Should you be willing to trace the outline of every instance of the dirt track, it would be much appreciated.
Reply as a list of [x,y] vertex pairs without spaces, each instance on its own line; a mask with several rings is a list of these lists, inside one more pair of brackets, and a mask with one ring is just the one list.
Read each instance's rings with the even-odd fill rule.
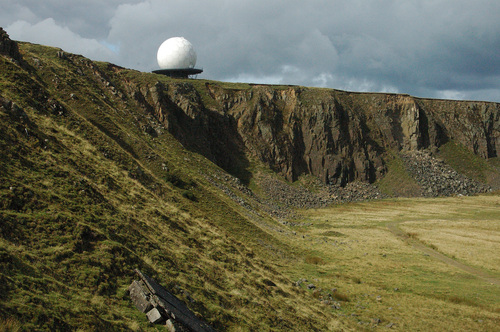
[[417,250],[418,250],[445,263],[455,267],[480,278],[489,283],[494,284],[500,286],[500,280],[488,274],[481,270],[462,263],[447,256],[425,245],[417,240],[411,238],[397,226],[403,222],[399,221],[397,222],[392,222],[387,224],[387,228],[397,237],[404,241]]

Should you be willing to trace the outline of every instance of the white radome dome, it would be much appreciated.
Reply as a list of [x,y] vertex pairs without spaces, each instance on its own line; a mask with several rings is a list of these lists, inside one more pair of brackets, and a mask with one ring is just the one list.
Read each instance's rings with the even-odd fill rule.
[[157,58],[158,64],[161,69],[179,69],[194,68],[196,61],[197,57],[193,47],[189,41],[182,37],[173,37],[164,41],[160,46],[157,53]]

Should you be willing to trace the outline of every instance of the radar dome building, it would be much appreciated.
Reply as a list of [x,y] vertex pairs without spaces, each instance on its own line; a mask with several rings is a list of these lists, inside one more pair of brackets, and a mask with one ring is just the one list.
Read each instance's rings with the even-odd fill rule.
[[183,37],[175,37],[165,40],[159,47],[157,54],[157,60],[158,64],[161,69],[153,71],[154,73],[166,75],[172,77],[183,78],[187,78],[191,75],[195,75],[200,73],[204,70],[194,68],[196,63],[197,58],[196,53],[191,43]]

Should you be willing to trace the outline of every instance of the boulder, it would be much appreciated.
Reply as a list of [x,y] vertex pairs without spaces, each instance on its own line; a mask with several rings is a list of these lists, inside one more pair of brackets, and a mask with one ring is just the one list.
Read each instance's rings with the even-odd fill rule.
[[154,308],[152,309],[146,313],[148,320],[153,324],[157,324],[162,323],[165,319],[158,308]]
[[129,287],[129,290],[130,296],[132,300],[135,305],[141,312],[145,313],[149,311],[153,308],[152,304],[150,302],[150,297],[143,291],[144,287],[144,285],[139,281],[135,281],[135,279]]
[[154,324],[164,323],[166,320],[167,328],[171,331],[215,332],[216,331],[205,322],[199,318],[187,307],[185,303],[180,300],[151,278],[136,269],[135,271],[140,280],[133,282],[129,287],[131,299],[139,310],[143,311],[149,309],[146,314],[149,321]]

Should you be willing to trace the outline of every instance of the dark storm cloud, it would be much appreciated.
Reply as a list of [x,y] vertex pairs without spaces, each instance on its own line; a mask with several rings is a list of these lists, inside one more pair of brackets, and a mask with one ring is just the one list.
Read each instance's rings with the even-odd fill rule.
[[198,54],[197,67],[204,67],[203,77],[220,80],[294,84],[364,91],[389,91],[413,94],[419,96],[500,101],[500,1],[427,0],[275,1],[230,1],[220,0],[206,1],[164,0],[136,1],[93,1],[33,0],[1,5],[0,18],[12,38],[53,45],[97,59],[111,61],[123,66],[146,71],[156,69],[156,50],[164,39],[174,36],[183,36],[192,42]]

